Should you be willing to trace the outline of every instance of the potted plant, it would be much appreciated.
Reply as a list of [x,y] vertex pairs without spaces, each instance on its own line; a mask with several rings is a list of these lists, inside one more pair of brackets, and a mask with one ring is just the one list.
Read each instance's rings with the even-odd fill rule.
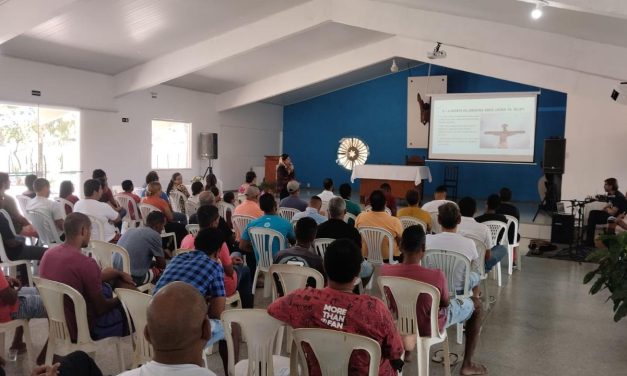
[[596,250],[588,256],[587,260],[598,263],[597,269],[586,274],[584,278],[584,285],[594,280],[589,292],[593,295],[606,288],[611,292],[609,299],[613,300],[614,321],[617,322],[627,315],[627,231],[618,235],[602,235],[601,239],[608,248],[600,248]]

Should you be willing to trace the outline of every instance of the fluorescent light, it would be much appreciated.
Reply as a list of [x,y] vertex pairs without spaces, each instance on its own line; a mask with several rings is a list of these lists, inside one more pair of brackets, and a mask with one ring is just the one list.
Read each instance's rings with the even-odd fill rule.
[[542,8],[549,5],[548,1],[544,0],[537,0],[535,8],[531,11],[531,18],[535,20],[537,20],[543,16],[543,12]]

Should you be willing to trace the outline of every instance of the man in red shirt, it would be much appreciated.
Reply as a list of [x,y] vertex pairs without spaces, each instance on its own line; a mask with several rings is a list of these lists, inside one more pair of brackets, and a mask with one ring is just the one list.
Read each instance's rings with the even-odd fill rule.
[[[481,327],[481,304],[479,299],[472,297],[461,299],[450,299],[445,275],[441,270],[422,267],[420,263],[425,253],[425,233],[421,226],[410,226],[403,232],[401,244],[403,259],[402,263],[393,265],[387,264],[382,266],[381,275],[386,276],[403,277],[430,284],[437,288],[440,293],[440,310],[438,316],[440,330],[453,325],[464,322],[466,323],[466,332],[465,354],[460,375],[481,375],[487,373],[487,368],[480,364],[472,363],[472,359],[478,340]],[[417,316],[419,333],[424,333],[425,337],[430,335],[430,315],[431,297],[421,295],[416,304]],[[406,351],[412,351],[416,345],[416,339],[414,335],[403,338]]]
[[[359,248],[353,241],[346,239],[339,239],[330,244],[325,253],[324,266],[328,279],[328,287],[321,289],[307,288],[297,290],[271,303],[267,312],[275,318],[285,322],[295,328],[320,328],[337,330],[369,337],[377,341],[381,347],[381,361],[379,369],[379,375],[393,376],[403,365],[401,358],[404,351],[401,339],[388,309],[381,300],[371,296],[353,294],[354,280],[358,277],[363,259]],[[367,375],[369,360],[365,353],[359,352],[353,356],[349,366],[348,375]],[[310,375],[320,375],[320,370],[316,362],[309,363]]]

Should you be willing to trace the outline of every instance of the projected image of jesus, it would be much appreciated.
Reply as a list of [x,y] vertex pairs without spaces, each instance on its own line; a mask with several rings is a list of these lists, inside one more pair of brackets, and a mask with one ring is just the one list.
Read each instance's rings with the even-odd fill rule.
[[524,134],[526,131],[508,131],[508,124],[501,124],[502,131],[485,131],[484,134],[498,136],[499,138],[498,144],[498,148],[504,149],[508,149],[508,138],[515,135],[520,134]]

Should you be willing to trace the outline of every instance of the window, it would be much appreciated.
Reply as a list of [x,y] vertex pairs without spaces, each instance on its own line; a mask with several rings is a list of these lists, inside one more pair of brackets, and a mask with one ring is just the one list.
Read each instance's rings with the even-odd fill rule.
[[178,122],[172,121],[152,120],[152,169],[186,169],[191,168],[191,123]]

